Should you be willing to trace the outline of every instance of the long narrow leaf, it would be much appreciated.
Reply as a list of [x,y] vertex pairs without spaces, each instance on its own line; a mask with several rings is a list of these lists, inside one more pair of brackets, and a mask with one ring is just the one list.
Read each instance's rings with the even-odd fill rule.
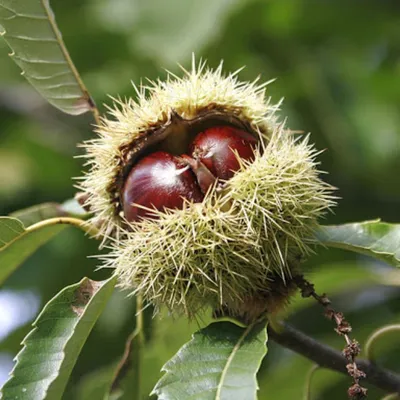
[[34,324],[34,328],[23,341],[23,348],[16,358],[17,362],[9,380],[2,389],[3,400],[17,399],[22,400],[40,400],[49,399],[54,400],[61,399],[71,372],[77,360],[79,354],[101,312],[111,295],[115,285],[115,278],[100,282],[93,281],[85,277],[81,282],[65,288],[59,293],[46,305]]
[[95,108],[94,104],[87,91],[70,57],[62,39],[62,35],[58,28],[48,0],[0,0],[0,23],[3,28],[1,34],[12,50],[11,57],[21,68],[25,77],[46,100],[67,114],[79,115]]
[[339,225],[325,226],[321,226],[319,232],[317,232],[317,239],[323,244],[329,247],[340,248],[363,254],[380,259],[394,266],[400,267],[400,225],[382,222],[380,220],[364,221],[364,222]]
[[182,399],[203,400],[220,400],[224,399],[235,400],[255,400],[258,388],[256,376],[262,360],[266,354],[267,350],[266,346],[267,336],[265,324],[252,325],[246,328],[242,328],[230,322],[215,322],[194,334],[192,340],[183,346],[178,352],[163,368],[166,373],[160,380],[152,393],[159,395],[158,400]]

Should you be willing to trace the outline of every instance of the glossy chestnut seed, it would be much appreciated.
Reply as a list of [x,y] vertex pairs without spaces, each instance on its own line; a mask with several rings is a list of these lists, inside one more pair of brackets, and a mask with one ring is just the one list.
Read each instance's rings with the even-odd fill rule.
[[252,161],[254,160],[254,150],[257,145],[257,139],[248,132],[229,126],[218,126],[209,128],[199,133],[195,138],[191,145],[190,151],[193,158],[200,161],[210,170],[212,174],[218,178],[226,180],[232,177],[236,171],[241,167],[235,153],[236,151],[241,159]]
[[188,165],[177,158],[166,152],[158,151],[142,158],[132,169],[127,178],[122,193],[122,199],[124,215],[128,221],[137,221],[143,218],[154,218],[151,212],[138,206],[142,206],[161,211],[166,208],[175,209],[182,209],[185,199],[194,202],[200,202],[204,199],[193,173]]

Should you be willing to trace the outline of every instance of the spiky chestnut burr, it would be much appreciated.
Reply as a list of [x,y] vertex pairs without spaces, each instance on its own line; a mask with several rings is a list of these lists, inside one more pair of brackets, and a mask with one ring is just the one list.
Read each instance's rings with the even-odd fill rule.
[[[103,125],[98,128],[99,138],[87,143],[88,159],[91,168],[81,185],[88,195],[87,205],[94,211],[93,222],[99,225],[103,236],[111,238],[112,252],[105,257],[105,265],[114,268],[121,286],[141,295],[157,306],[165,305],[173,312],[184,312],[190,316],[209,306],[234,315],[244,315],[248,321],[281,305],[291,293],[292,275],[298,272],[299,260],[309,253],[318,218],[334,205],[333,188],[320,179],[315,160],[317,153],[306,137],[300,140],[275,119],[276,107],[265,100],[265,84],[238,82],[235,74],[223,77],[221,65],[216,71],[206,70],[203,63],[181,79],[171,75],[166,82],[159,81],[150,88],[138,88],[138,103],[131,99],[126,103],[118,101],[118,106],[111,112],[115,119],[103,119]],[[129,223],[122,207],[121,193],[130,172],[140,159],[156,151],[164,151],[174,156],[187,155],[186,159],[201,187],[193,160],[198,163],[199,171],[206,176],[208,169],[193,147],[193,154],[187,154],[189,147],[202,132],[222,126],[229,126],[255,138],[258,144],[249,158],[236,157],[240,151],[235,151],[236,172],[227,180],[215,185],[208,183],[203,186],[204,199],[200,202],[184,202],[182,209],[153,210],[158,219],[146,219]]]

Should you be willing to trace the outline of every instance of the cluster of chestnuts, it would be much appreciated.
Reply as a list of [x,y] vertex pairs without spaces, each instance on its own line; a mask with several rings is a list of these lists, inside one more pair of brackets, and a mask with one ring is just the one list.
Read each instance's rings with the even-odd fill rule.
[[141,218],[151,218],[152,214],[149,209],[154,208],[161,211],[167,208],[172,209],[182,209],[185,200],[197,203],[201,202],[211,186],[217,182],[227,181],[240,167],[240,159],[250,161],[254,160],[254,151],[257,144],[257,139],[249,133],[230,126],[215,126],[207,129],[197,134],[189,148],[189,155],[185,154],[176,156],[164,151],[156,151],[141,158],[131,170],[126,180],[122,193],[122,199],[124,214],[127,221],[137,221]]

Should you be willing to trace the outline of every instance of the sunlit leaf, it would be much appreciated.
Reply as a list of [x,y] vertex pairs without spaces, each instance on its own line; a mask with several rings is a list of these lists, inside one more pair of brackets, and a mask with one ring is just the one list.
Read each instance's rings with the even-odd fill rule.
[[256,374],[267,351],[266,345],[267,337],[265,324],[252,325],[246,328],[242,328],[230,322],[215,322],[195,333],[191,341],[184,345],[178,352],[163,368],[165,374],[157,384],[153,392],[158,395],[159,400],[178,399],[209,400],[213,399],[248,400],[255,399],[258,388]]
[[11,57],[21,68],[25,77],[40,94],[53,105],[68,114],[77,115],[84,113],[92,109],[94,105],[73,63],[63,42],[61,33],[58,28],[48,0],[0,0],[0,23],[3,28],[2,35],[12,50]]
[[45,307],[33,325],[34,328],[23,341],[23,348],[16,358],[17,362],[8,381],[4,386],[2,392],[4,400],[13,399],[26,400],[61,399],[68,380],[79,354],[103,308],[111,295],[115,285],[115,278],[100,282],[93,281],[85,277],[81,282],[67,287],[55,296]]
[[363,254],[380,259],[394,266],[400,266],[400,225],[382,222],[378,219],[373,221],[367,221],[359,223],[353,223],[340,225],[322,226],[317,234],[319,241],[326,246],[344,249]]

